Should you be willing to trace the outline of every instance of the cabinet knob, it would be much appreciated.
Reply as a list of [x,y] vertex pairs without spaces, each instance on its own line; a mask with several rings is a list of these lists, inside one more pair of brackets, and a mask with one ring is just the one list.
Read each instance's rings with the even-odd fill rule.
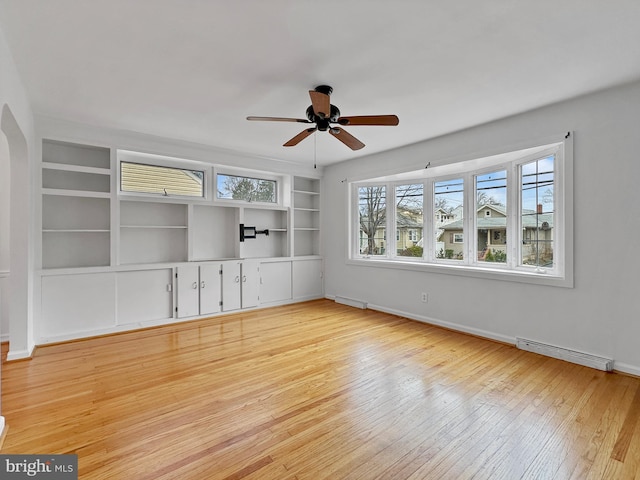
[[242,280],[244,282],[246,282],[246,275],[243,275]]
[[239,283],[240,279],[239,276],[236,276],[235,279],[235,283]]
[[201,284],[201,288],[204,289],[205,287],[205,281],[202,281]]
[[193,282],[192,288],[195,289],[199,288],[198,287],[198,283],[197,282]]

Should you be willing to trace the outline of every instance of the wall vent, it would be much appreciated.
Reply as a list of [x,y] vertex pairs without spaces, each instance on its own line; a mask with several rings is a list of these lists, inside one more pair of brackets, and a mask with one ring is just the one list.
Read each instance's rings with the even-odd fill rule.
[[520,338],[516,338],[516,344],[517,348],[570,362],[604,371],[613,371],[614,360],[567,349]]
[[362,301],[352,299],[344,297],[336,296],[335,298],[335,302],[357,308],[363,309],[367,309],[367,303]]

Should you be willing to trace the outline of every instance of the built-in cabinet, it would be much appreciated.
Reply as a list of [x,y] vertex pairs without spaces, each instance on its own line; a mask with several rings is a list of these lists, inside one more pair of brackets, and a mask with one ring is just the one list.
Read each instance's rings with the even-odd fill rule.
[[99,274],[54,275],[42,277],[41,294],[42,317],[38,330],[38,336],[42,339],[70,338],[106,331],[116,326],[116,306],[114,301],[116,289],[116,274],[110,272]]
[[180,266],[176,268],[177,300],[177,318],[191,317],[203,315],[210,315],[221,311],[221,268],[220,264],[204,264],[202,265],[196,265]]
[[266,304],[272,304],[292,300],[292,273],[291,269],[292,262],[272,261],[274,262],[264,261],[260,265],[260,292],[259,294],[261,303]]
[[128,271],[120,271],[116,273],[116,317],[117,325],[129,325],[147,322],[162,321],[174,318],[173,279],[173,268],[168,268]]
[[233,260],[222,262],[222,311],[231,311],[243,308],[249,308],[258,306],[259,302],[259,292],[258,288],[259,274],[259,262],[248,260]]
[[[42,144],[41,275],[41,313],[36,322],[36,338],[41,343],[123,330],[244,309],[322,297],[322,262],[320,256],[320,179],[286,175],[284,197],[277,205],[217,201],[205,198],[194,199],[154,197],[119,193],[117,177],[117,152],[108,147],[83,145],[45,139]],[[241,225],[259,234],[243,238]]]
[[323,268],[321,259],[305,259],[293,262],[292,267],[292,278],[294,279],[293,288],[293,298],[297,300],[304,300],[318,297],[322,295],[323,291]]

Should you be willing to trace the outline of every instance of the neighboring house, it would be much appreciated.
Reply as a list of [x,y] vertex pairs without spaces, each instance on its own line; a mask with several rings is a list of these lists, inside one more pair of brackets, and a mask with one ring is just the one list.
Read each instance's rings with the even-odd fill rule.
[[[477,254],[479,260],[485,260],[487,253],[494,254],[498,252],[506,254],[507,250],[506,211],[504,206],[496,205],[483,205],[477,209]],[[523,263],[533,261],[537,254],[551,262],[554,254],[551,249],[551,242],[553,238],[553,213],[542,213],[538,214],[532,210],[524,210],[522,218],[522,225],[524,230],[522,251]],[[463,230],[463,220],[459,219],[441,227],[442,233],[438,239],[443,246],[443,256],[448,250],[453,258],[462,258],[464,241]],[[535,245],[540,245],[539,253]]]
[[453,210],[452,212],[448,212],[441,208],[437,208],[435,212],[435,222],[436,228],[440,228],[440,226],[451,222],[456,220]]
[[[168,168],[142,164],[123,162],[121,176],[121,190],[128,192],[149,193],[169,195],[178,195],[199,197],[203,195],[203,179],[196,174],[199,172],[192,172],[175,168]],[[161,190],[157,189],[159,185],[167,186]]]
[[402,209],[398,208],[396,216],[396,247],[399,254],[406,249],[417,245],[423,236],[423,216],[422,211],[418,211],[409,209]]

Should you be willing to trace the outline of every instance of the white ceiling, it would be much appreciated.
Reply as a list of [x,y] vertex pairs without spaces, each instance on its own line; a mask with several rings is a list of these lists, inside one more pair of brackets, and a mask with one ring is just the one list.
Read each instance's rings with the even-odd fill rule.
[[85,123],[195,142],[243,153],[309,164],[314,158],[314,136],[288,149],[281,145],[304,128],[300,123],[246,122],[247,115],[303,118],[310,101],[307,91],[322,83],[334,86],[332,101],[344,115],[398,114],[401,123],[396,127],[359,126],[346,129],[368,146],[354,153],[326,132],[315,133],[319,166],[390,149],[640,78],[640,0],[459,0],[453,1],[417,0],[235,0],[0,0],[0,22],[35,112]]

